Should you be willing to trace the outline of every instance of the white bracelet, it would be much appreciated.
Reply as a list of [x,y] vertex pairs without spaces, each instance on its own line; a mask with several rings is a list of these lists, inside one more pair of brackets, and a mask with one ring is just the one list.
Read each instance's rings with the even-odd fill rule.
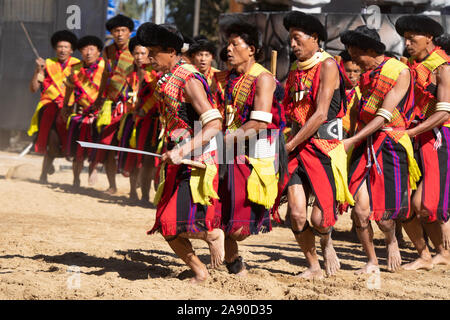
[[376,116],[380,116],[384,118],[389,123],[392,119],[393,116],[391,112],[383,108],[377,109]]
[[272,113],[261,111],[252,111],[250,114],[250,119],[252,120],[256,120],[268,123],[271,123],[272,121],[272,117],[273,117]]
[[218,119],[222,119],[222,117],[219,110],[217,109],[212,109],[205,112],[201,115],[199,120],[201,121],[203,127],[208,123],[214,120]]
[[443,111],[450,112],[450,103],[448,102],[439,102],[436,104],[436,108],[435,110],[436,112],[441,111]]

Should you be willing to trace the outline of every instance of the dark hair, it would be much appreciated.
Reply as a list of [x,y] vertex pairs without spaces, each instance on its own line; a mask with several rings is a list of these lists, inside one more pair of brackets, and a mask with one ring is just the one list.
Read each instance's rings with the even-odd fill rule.
[[106,22],[106,28],[110,33],[114,28],[119,27],[127,27],[130,31],[131,33],[134,29],[134,21],[130,18],[121,14],[119,14],[114,17],[110,19]]
[[222,48],[219,55],[221,61],[226,63],[228,61],[228,57],[227,48],[226,46]]
[[261,49],[262,47],[262,41],[260,33],[256,26],[241,20],[237,20],[232,22],[225,27],[225,34],[228,39],[232,34],[235,34],[242,38],[247,45],[255,47],[255,60],[260,60],[262,53]]
[[447,55],[450,55],[450,35],[448,34],[444,34],[434,39],[434,41],[435,45],[439,46],[445,51]]
[[92,45],[97,47],[99,51],[102,51],[103,47],[103,43],[98,37],[90,35],[82,37],[80,40],[79,40],[77,45],[77,49],[80,50],[85,47],[89,45]]
[[346,32],[342,33],[340,39],[343,44],[347,46],[353,46],[366,51],[370,49],[374,50],[378,54],[383,54],[386,48],[384,44],[381,42],[381,38],[376,30],[368,28],[368,27],[364,25],[358,27],[354,30],[344,31]]
[[149,47],[156,46],[160,46],[165,49],[172,48],[179,54],[183,46],[183,38],[181,34],[175,26],[171,25],[157,25],[153,23],[148,22],[143,24],[138,28],[136,36],[139,44],[143,46]]
[[344,50],[340,52],[339,56],[342,58],[343,62],[345,62],[352,61],[351,57],[347,50]]
[[66,30],[62,30],[54,33],[51,38],[51,44],[54,49],[55,49],[58,43],[62,41],[65,41],[70,43],[73,51],[74,50],[78,47],[77,46],[78,39],[76,35],[70,31]]

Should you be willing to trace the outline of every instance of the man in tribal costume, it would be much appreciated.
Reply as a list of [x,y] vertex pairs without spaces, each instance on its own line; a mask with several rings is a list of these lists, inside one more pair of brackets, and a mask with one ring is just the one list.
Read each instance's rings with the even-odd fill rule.
[[[129,100],[128,111],[122,118],[118,134],[119,146],[127,148],[135,148],[142,151],[155,152],[157,151],[160,121],[158,113],[157,100],[155,94],[156,84],[158,79],[158,75],[153,69],[150,64],[148,48],[138,44],[136,36],[130,40],[129,49],[134,57],[135,68],[128,76],[127,82],[131,84],[133,91]],[[144,204],[148,204],[151,181],[153,180],[155,168],[155,158],[150,156],[145,156],[138,154],[123,152],[118,152],[118,167],[120,172],[125,176],[130,177],[130,199],[138,200],[137,187],[139,183],[142,193],[142,199]]]
[[[122,116],[127,112],[127,101],[131,98],[130,94],[133,94],[132,84],[128,83],[128,75],[134,70],[134,59],[128,47],[131,34],[134,28],[134,24],[133,20],[125,16],[119,14],[106,22],[106,29],[110,32],[114,39],[114,43],[106,47],[103,52],[103,57],[106,62],[106,67],[102,79],[99,95],[94,105],[99,111],[98,118],[96,124],[99,135],[97,143],[112,145],[118,145],[117,134]],[[112,194],[117,191],[116,182],[117,164],[115,151],[107,150],[96,150],[91,161],[90,170],[90,174],[94,180],[96,167],[98,163],[103,163],[104,165],[109,185],[107,192]]]
[[[412,212],[411,217],[403,222],[404,228],[419,253],[419,258],[411,263],[404,265],[403,269],[410,270],[422,269],[431,270],[435,264],[450,264],[450,225],[449,221],[450,211],[450,121],[449,117],[450,109],[450,58],[441,47],[435,45],[434,40],[444,32],[441,25],[429,17],[422,15],[411,15],[399,18],[396,22],[396,30],[405,40],[406,49],[411,57],[408,62],[413,73],[415,82],[414,93],[415,102],[413,123],[407,133],[414,141],[415,155],[422,173],[422,178],[412,198]],[[425,242],[421,223],[438,254],[432,258]]]
[[358,109],[357,132],[351,137],[344,140],[346,150],[351,151],[349,175],[349,188],[355,200],[355,205],[352,211],[352,217],[355,221],[357,233],[369,261],[358,273],[370,273],[379,271],[378,260],[375,253],[373,242],[373,231],[370,221],[374,219],[385,236],[387,251],[387,267],[392,273],[401,267],[401,258],[395,233],[395,220],[409,218],[410,212],[410,196],[421,174],[414,158],[411,141],[405,130],[409,125],[413,108],[413,81],[408,67],[396,59],[384,55],[385,47],[376,31],[365,26],[361,26],[353,30],[341,34],[341,40],[345,45],[353,61],[357,62],[364,72],[361,76],[360,87],[362,95]]
[[[306,258],[309,268],[299,275],[303,279],[319,279],[323,277],[316,250],[315,235],[319,236],[325,264],[325,271],[328,276],[334,275],[340,268],[340,263],[332,244],[331,233],[338,216],[338,209],[340,205],[354,202],[347,187],[347,158],[342,141],[343,136],[342,119],[346,111],[346,96],[344,80],[339,71],[338,65],[331,55],[321,49],[319,43],[327,40],[327,33],[321,22],[315,17],[299,12],[292,12],[285,16],[283,23],[289,32],[290,44],[296,59],[290,70],[286,84],[283,104],[288,118],[292,121],[291,137],[286,144],[286,149],[289,155],[289,175],[287,181],[279,188],[287,193],[290,222],[295,238]],[[307,206],[310,196],[315,198],[309,224],[307,217]]]
[[[156,219],[154,226],[148,233],[160,232],[173,250],[192,270],[196,274],[192,280],[193,283],[204,281],[208,276],[208,270],[195,253],[189,239],[201,239],[208,243],[211,254],[211,267],[216,267],[222,263],[224,254],[224,234],[220,228],[220,218],[215,209],[218,198],[218,167],[216,135],[221,129],[221,116],[215,105],[206,80],[202,74],[193,66],[187,63],[180,57],[183,40],[181,35],[174,27],[145,23],[137,30],[138,43],[149,48],[150,61],[154,70],[164,73],[159,81],[157,90],[166,138],[168,151],[163,154],[159,185],[154,202],[157,206]],[[192,154],[195,161],[201,163],[204,168],[199,168],[189,161]]]
[[261,37],[256,27],[240,20],[232,22],[224,28],[228,40],[227,57],[231,70],[215,73],[213,87],[216,92],[216,100],[225,119],[224,128],[225,153],[226,159],[222,167],[220,187],[220,204],[217,208],[222,213],[222,227],[226,233],[225,248],[225,262],[230,273],[242,275],[246,274],[246,267],[238,249],[238,242],[261,232],[269,232],[271,228],[270,211],[275,204],[278,188],[278,163],[282,162],[279,156],[280,148],[284,154],[284,137],[282,132],[285,126],[285,118],[281,103],[283,95],[283,88],[269,71],[256,62],[261,55]]
[[79,40],[77,47],[80,52],[82,57],[82,61],[74,66],[70,75],[66,80],[67,92],[64,100],[63,115],[67,123],[68,133],[66,151],[66,157],[73,160],[73,171],[74,177],[73,184],[76,188],[80,186],[80,175],[83,168],[83,161],[91,155],[92,150],[81,147],[76,141],[94,142],[96,135],[95,123],[97,118],[97,110],[94,110],[93,105],[98,96],[103,72],[105,67],[105,63],[104,59],[100,57],[103,47],[103,42],[98,38],[94,36],[85,36]]
[[64,82],[66,77],[70,75],[73,66],[80,61],[76,58],[72,57],[73,52],[76,48],[77,42],[77,38],[71,31],[63,30],[53,34],[51,38],[51,44],[56,53],[56,57],[44,60],[41,58],[36,59],[36,69],[33,77],[30,83],[30,89],[33,93],[41,89],[41,97],[31,121],[28,131],[28,135],[32,136],[37,133],[35,141],[35,151],[44,155],[40,181],[46,183],[48,178],[47,176],[55,171],[53,164],[54,158],[64,156],[64,150],[67,137],[67,132],[65,123],[60,113],[63,104],[66,88]]

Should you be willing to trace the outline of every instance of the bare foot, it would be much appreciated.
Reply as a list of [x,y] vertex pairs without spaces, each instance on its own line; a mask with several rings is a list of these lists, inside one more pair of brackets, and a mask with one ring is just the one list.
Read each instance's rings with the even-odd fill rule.
[[334,247],[333,247],[331,239],[327,241],[326,241],[322,239],[321,240],[320,242],[323,254],[325,267],[325,270],[327,277],[331,276],[337,273],[337,272],[340,268],[340,262],[335,251]]
[[96,183],[98,179],[97,169],[93,169],[93,170],[90,174],[88,178],[88,185],[90,186],[94,186]]
[[105,191],[106,193],[112,195],[117,193],[117,188],[113,188],[111,187]]
[[371,262],[368,262],[364,267],[356,271],[355,270],[355,275],[367,274],[378,273],[379,271],[379,267],[378,265]]
[[387,263],[387,267],[388,271],[393,272],[394,272],[400,269],[402,261],[398,245],[398,243],[395,239],[394,241],[387,245],[387,256],[388,254]]
[[190,280],[191,284],[198,284],[202,283],[207,280],[209,274],[205,266],[204,270],[202,267],[202,270],[197,272],[195,276],[196,277],[191,278]]
[[78,188],[80,187],[81,183],[79,178],[74,178],[73,185],[73,187]]
[[431,258],[429,259],[425,259],[421,257],[410,263],[406,264],[402,266],[403,269],[408,271],[415,270],[423,269],[428,271],[433,269],[434,266]]
[[450,254],[448,253],[444,254],[440,253],[436,255],[432,258],[432,263],[435,265],[450,265]]
[[225,254],[225,236],[223,230],[217,228],[207,234],[206,240],[205,240],[208,244],[210,250],[211,262],[211,268],[216,268],[222,264],[224,260]]
[[317,280],[325,278],[323,276],[322,270],[319,268],[318,269],[314,268],[309,268],[305,271],[297,276],[303,279],[310,279]]
[[442,235],[442,239],[443,243],[442,244],[445,250],[450,250],[450,220],[447,222],[442,224],[441,227]]

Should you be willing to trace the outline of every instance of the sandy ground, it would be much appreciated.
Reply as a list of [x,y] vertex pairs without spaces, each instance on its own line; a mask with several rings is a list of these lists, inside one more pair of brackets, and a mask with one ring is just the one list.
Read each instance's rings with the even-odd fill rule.
[[[360,245],[350,232],[351,222],[348,214],[341,216],[332,235],[342,268],[336,276],[316,281],[302,280],[295,276],[306,269],[306,262],[289,229],[283,226],[275,226],[272,232],[248,238],[240,244],[241,252],[248,265],[249,273],[246,278],[229,275],[224,266],[210,272],[210,278],[203,284],[192,286],[189,282],[192,273],[173,253],[160,235],[147,236],[146,232],[154,223],[155,211],[128,200],[128,180],[121,175],[117,176],[119,193],[113,196],[105,195],[106,177],[102,172],[95,187],[88,187],[86,173],[82,174],[81,189],[75,190],[71,187],[72,175],[69,162],[63,159],[55,160],[56,173],[49,177],[49,184],[43,185],[38,182],[42,158],[33,154],[19,160],[15,158],[18,154],[2,152],[0,159],[0,299],[260,299],[264,300],[299,299],[450,299],[450,268],[439,266],[428,272],[424,271],[389,273],[386,269],[386,257],[382,233],[375,226],[375,245],[382,269],[379,276],[355,276],[354,271],[364,265],[366,260]],[[200,241],[193,241],[196,252],[205,263],[210,262],[206,244]],[[401,249],[403,262],[411,262],[416,255],[412,247]],[[322,263],[321,250],[317,249]]]

